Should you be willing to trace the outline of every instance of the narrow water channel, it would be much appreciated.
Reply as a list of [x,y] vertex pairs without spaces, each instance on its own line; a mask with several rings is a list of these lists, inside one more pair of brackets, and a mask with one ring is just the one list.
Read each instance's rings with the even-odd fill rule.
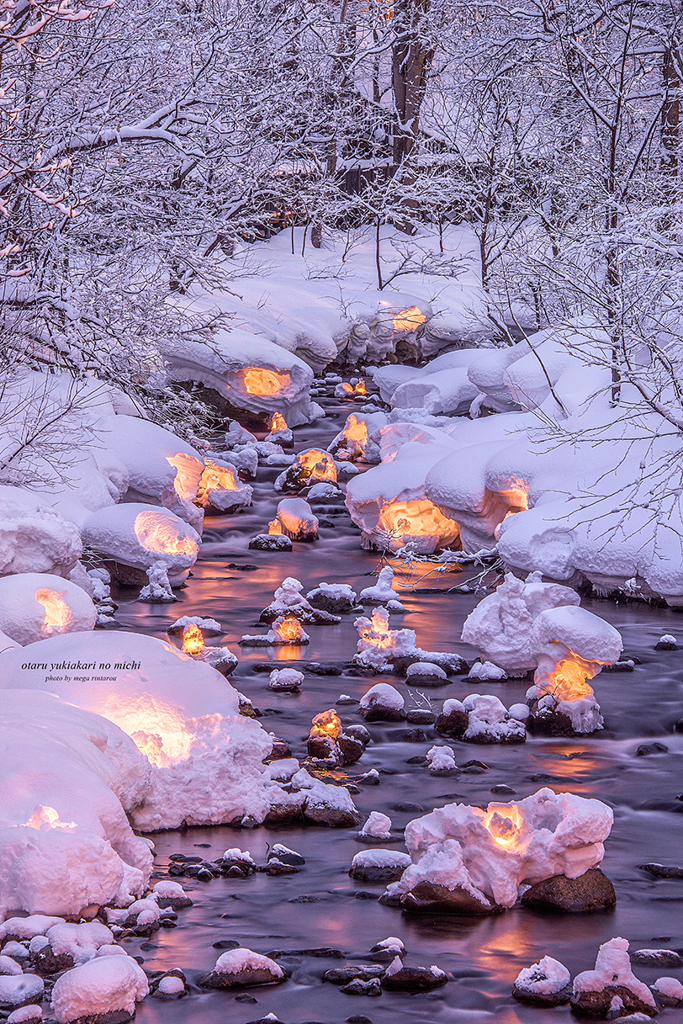
[[[307,858],[301,873],[276,877],[258,874],[240,881],[221,877],[207,884],[180,879],[195,903],[178,914],[178,927],[157,931],[150,940],[124,940],[129,953],[141,956],[148,971],[181,967],[191,984],[191,994],[174,1003],[148,999],[138,1009],[139,1024],[246,1024],[273,1012],[284,1024],[338,1023],[360,1015],[377,1024],[420,1022],[540,1022],[569,1018],[568,1006],[545,1011],[516,1004],[509,991],[519,970],[549,953],[575,974],[593,966],[598,945],[617,934],[629,939],[633,947],[662,946],[683,951],[683,879],[654,879],[638,867],[646,861],[683,865],[683,734],[672,731],[683,712],[683,651],[656,652],[653,647],[662,633],[683,633],[683,618],[671,610],[588,599],[583,604],[612,623],[621,631],[626,652],[641,660],[632,673],[602,673],[593,684],[607,724],[604,731],[584,738],[567,740],[528,739],[522,746],[479,746],[452,741],[458,766],[476,758],[485,764],[453,777],[431,777],[423,765],[406,763],[434,744],[434,729],[394,723],[371,723],[372,742],[359,763],[348,768],[349,781],[375,767],[381,778],[379,786],[359,786],[353,798],[360,812],[382,811],[391,817],[396,836],[417,815],[454,800],[482,805],[493,799],[491,788],[505,782],[521,799],[545,786],[607,801],[616,813],[603,867],[617,889],[618,903],[614,911],[579,915],[545,915],[518,908],[486,919],[409,915],[376,902],[385,884],[357,883],[347,875],[353,855],[363,848],[351,830],[316,827],[240,830],[224,826],[155,835],[157,877],[165,877],[171,853],[200,854],[211,861],[237,845],[264,864],[269,843],[282,842]],[[263,726],[288,742],[295,757],[304,758],[311,717],[333,705],[342,692],[358,699],[376,681],[392,682],[411,704],[439,709],[443,700],[476,691],[497,693],[507,706],[523,699],[528,682],[470,684],[459,678],[443,687],[420,694],[392,676],[360,677],[348,668],[358,640],[351,615],[338,625],[306,627],[312,639],[305,649],[241,649],[235,641],[253,628],[284,576],[295,576],[307,590],[322,581],[368,587],[380,563],[378,554],[360,550],[360,535],[346,514],[323,514],[319,541],[284,553],[248,551],[249,537],[265,530],[278,502],[272,486],[277,470],[260,469],[254,489],[254,506],[238,515],[207,520],[200,558],[176,605],[138,604],[126,590],[116,593],[120,626],[166,639],[165,629],[181,614],[218,618],[240,663],[230,681],[261,710]],[[198,989],[196,980],[212,968],[223,943],[238,943],[260,952],[332,947],[361,962],[373,944],[390,935],[400,936],[407,949],[407,965],[436,965],[450,974],[449,983],[429,994],[384,993],[378,998],[347,995],[321,980],[325,971],[346,961],[295,953],[281,962],[292,973],[286,984],[236,993]],[[471,570],[426,578],[417,568],[397,579],[407,613],[399,624],[415,629],[420,647],[476,656],[459,638],[463,622],[480,596],[447,592],[473,574]],[[339,666],[341,675],[307,675],[300,695],[274,694],[266,689],[268,674],[254,669],[266,661],[300,667],[311,660]],[[295,431],[295,450],[328,444],[354,405],[330,399],[324,402],[328,416]],[[638,967],[636,973],[649,984],[664,972],[683,979],[682,971]],[[668,752],[637,757],[638,746],[657,738]],[[336,708],[344,722],[361,722],[352,706]],[[681,1010],[667,1010],[665,1020],[683,1019]]]

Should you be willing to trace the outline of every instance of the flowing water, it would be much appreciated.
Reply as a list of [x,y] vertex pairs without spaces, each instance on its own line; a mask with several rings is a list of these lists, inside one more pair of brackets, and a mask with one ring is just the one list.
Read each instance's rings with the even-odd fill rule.
[[[509,991],[518,971],[548,953],[563,962],[573,975],[592,967],[599,944],[618,934],[629,939],[633,948],[660,946],[683,950],[683,879],[655,879],[638,867],[647,861],[683,865],[683,737],[672,729],[683,713],[683,651],[655,652],[654,645],[663,632],[680,633],[681,617],[671,610],[587,599],[582,604],[612,622],[623,634],[625,651],[641,659],[633,673],[602,673],[593,683],[607,726],[592,736],[566,740],[531,738],[518,747],[480,746],[451,741],[459,765],[476,758],[488,767],[437,778],[407,759],[426,753],[436,736],[429,726],[421,739],[406,723],[371,723],[372,741],[359,763],[347,769],[350,781],[375,767],[380,773],[380,786],[360,786],[352,798],[361,812],[382,811],[390,816],[397,836],[411,818],[453,800],[485,806],[495,785],[507,783],[521,799],[545,786],[607,801],[616,813],[603,867],[615,886],[619,902],[613,911],[578,915],[542,914],[519,908],[487,918],[411,916],[376,902],[385,885],[352,881],[347,872],[354,854],[367,847],[353,837],[356,830],[315,827],[239,830],[224,826],[155,835],[157,878],[166,876],[169,855],[175,852],[215,859],[236,845],[264,864],[269,844],[281,842],[303,854],[307,862],[298,874],[273,877],[258,873],[242,881],[221,877],[207,884],[180,878],[195,903],[178,914],[178,928],[156,932],[150,940],[124,940],[130,953],[143,957],[146,970],[183,968],[192,994],[173,1003],[149,998],[138,1009],[139,1024],[246,1024],[273,1013],[286,1024],[315,1021],[336,1024],[359,1014],[377,1024],[421,1022],[525,1022],[569,1019],[568,1006],[546,1011],[516,1004]],[[361,677],[348,670],[358,637],[350,615],[338,625],[306,627],[312,640],[306,648],[239,649],[235,641],[253,631],[259,615],[284,577],[295,576],[308,590],[321,581],[352,584],[357,591],[373,582],[380,556],[360,550],[359,533],[346,514],[318,513],[325,521],[316,544],[295,544],[292,553],[247,551],[249,537],[265,530],[278,501],[271,485],[278,471],[260,468],[252,507],[235,516],[207,519],[200,559],[174,606],[141,604],[120,590],[117,619],[123,627],[161,637],[174,619],[184,614],[216,617],[226,630],[225,641],[241,660],[230,681],[262,711],[261,725],[289,742],[294,756],[304,757],[311,718],[345,693],[358,698],[377,680],[394,683],[410,705],[439,707],[446,697],[462,698],[472,690],[497,693],[507,705],[523,700],[528,681],[470,684],[460,678],[422,695],[391,676]],[[476,655],[458,640],[464,619],[481,596],[447,592],[473,575],[471,570],[435,577],[419,566],[396,580],[408,614],[391,622],[414,629],[421,648]],[[436,965],[449,973],[449,983],[427,995],[385,992],[378,998],[347,995],[321,979],[325,971],[351,960],[362,961],[372,945],[391,934],[405,942],[408,966]],[[260,952],[294,950],[284,962],[292,975],[285,984],[237,992],[201,990],[195,982],[213,966],[224,942],[235,942]],[[337,663],[341,676],[307,676],[301,694],[275,694],[266,689],[268,674],[253,668],[266,662],[297,667],[308,661]],[[326,401],[327,417],[295,431],[295,449],[327,445],[354,407],[350,402]],[[332,947],[344,953],[345,961],[295,953],[317,947]],[[649,984],[663,973],[683,978],[683,972],[638,967],[637,974]],[[668,752],[636,757],[638,746],[657,738]],[[345,723],[361,722],[353,706],[336,708]],[[683,1010],[666,1010],[665,1020],[683,1020]]]

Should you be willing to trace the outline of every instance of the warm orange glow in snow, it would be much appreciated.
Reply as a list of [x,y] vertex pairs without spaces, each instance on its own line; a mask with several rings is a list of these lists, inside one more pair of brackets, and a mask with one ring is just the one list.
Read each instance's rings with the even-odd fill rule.
[[197,494],[199,502],[205,507],[210,504],[209,491],[234,491],[239,489],[239,483],[236,470],[233,466],[219,465],[209,458],[205,458],[205,469],[202,474]]
[[483,823],[498,846],[511,850],[517,847],[520,836],[519,831],[522,824],[522,817],[519,808],[516,804],[508,804],[504,805],[489,805],[486,811],[481,811]]
[[147,756],[151,763],[158,767],[165,767],[186,760],[190,753],[194,737],[176,709],[155,698],[148,695],[127,704],[119,697],[111,694],[97,711],[118,726],[131,737],[140,751]]
[[528,510],[528,498],[529,486],[527,482],[522,479],[516,478],[510,481],[510,486],[503,490],[497,492],[505,503],[509,506],[511,510]]
[[373,610],[369,626],[359,626],[359,633],[360,639],[379,650],[385,650],[390,648],[392,644],[392,636],[388,624],[388,615],[385,609],[377,608]]
[[306,635],[298,619],[292,615],[277,618],[273,624],[273,630],[279,638],[289,643],[294,643],[301,642]]
[[283,535],[283,530],[281,524],[277,518],[272,520],[268,524],[268,535]]
[[276,411],[272,416],[270,421],[269,428],[270,432],[278,432],[288,429],[286,421],[283,415]]
[[43,621],[44,632],[48,634],[61,634],[67,632],[72,621],[72,616],[69,606],[64,600],[61,592],[44,589],[40,589],[35,593],[36,600],[45,608]]
[[201,653],[205,646],[202,631],[196,624],[190,623],[183,628],[182,641],[182,648],[183,652],[191,655]]
[[355,442],[361,446],[367,445],[368,435],[367,425],[365,421],[358,418],[355,414],[351,414],[348,419],[348,423],[343,432],[343,437],[348,440]]
[[377,524],[376,530],[395,538],[432,536],[457,539],[459,531],[456,523],[444,516],[438,507],[427,498],[390,502],[382,505]]
[[367,394],[367,389],[365,383],[362,379],[359,379],[357,383],[354,385],[345,381],[341,386],[342,390],[347,394],[351,395],[366,396]]
[[249,394],[267,397],[280,394],[290,382],[289,374],[258,368],[251,368],[241,371],[244,390]]
[[417,306],[412,306],[407,309],[397,312],[392,318],[394,330],[399,331],[412,331],[422,324],[426,321],[426,317]]
[[316,737],[329,738],[335,740],[341,735],[342,728],[340,718],[332,708],[326,711],[318,714],[312,719],[312,725],[310,733],[310,737]]
[[76,822],[60,822],[58,813],[54,808],[44,805],[37,805],[26,823],[26,826],[41,831],[47,831],[54,828],[69,830],[76,828]]
[[161,554],[176,555],[181,554],[191,556],[197,554],[198,548],[197,544],[192,537],[178,534],[174,524],[165,517],[163,513],[152,510],[145,510],[137,514],[134,523],[134,530],[140,545],[148,551]]
[[174,488],[179,497],[187,501],[192,501],[196,498],[199,483],[202,472],[202,466],[199,460],[185,453],[179,453],[173,456],[167,456],[166,461],[177,470],[174,480]]
[[311,481],[337,481],[337,473],[334,461],[328,453],[318,449],[311,449],[298,454],[294,463],[292,469],[299,472],[301,476]]
[[547,673],[537,670],[535,681],[539,691],[539,696],[549,694],[553,696],[559,701],[570,701],[593,695],[594,692],[587,679],[595,676],[596,663],[586,661],[571,651],[569,656],[559,661],[553,672]]

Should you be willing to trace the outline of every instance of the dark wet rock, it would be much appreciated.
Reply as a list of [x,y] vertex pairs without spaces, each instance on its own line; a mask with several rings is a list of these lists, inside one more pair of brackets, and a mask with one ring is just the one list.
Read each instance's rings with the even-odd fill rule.
[[490,792],[496,795],[502,795],[509,796],[516,795],[516,790],[506,784],[498,784],[491,788]]
[[654,754],[667,753],[669,749],[665,744],[658,742],[654,742],[647,744],[641,744],[636,751],[636,756],[648,756]]
[[422,725],[433,725],[436,721],[436,714],[432,711],[420,709],[411,709],[406,714],[406,719],[409,724]]
[[674,731],[679,733],[683,731],[683,718],[679,719],[678,719],[674,725]]
[[278,950],[272,951],[266,954],[269,958],[277,960],[285,957],[300,956],[308,956],[316,958],[335,958],[340,959],[346,956],[342,950],[332,947],[315,947],[311,948],[292,950]]
[[287,759],[292,756],[291,748],[287,742],[277,737],[273,737],[273,744],[271,752],[265,760],[265,763],[269,763],[273,761]]
[[[547,985],[547,978],[541,962],[521,973],[513,984],[512,991],[512,996],[520,1002],[537,1007],[545,1007],[563,1005],[569,1002],[572,994],[572,985],[570,980],[564,985],[552,991],[542,991]],[[561,980],[554,983],[561,985]],[[526,978],[521,977],[526,974]]]
[[372,1019],[363,1015],[354,1015],[346,1018],[346,1024],[372,1024]]
[[351,764],[357,762],[361,757],[365,750],[366,744],[359,739],[354,737],[346,731],[339,737],[338,743],[341,754],[343,764]]
[[398,733],[397,738],[398,739],[403,742],[420,743],[425,743],[427,740],[427,736],[424,730],[417,728],[410,730],[403,730]]
[[287,536],[283,534],[277,534],[273,535],[267,534],[253,536],[249,542],[248,548],[252,549],[266,551],[293,551],[293,546],[292,540]]
[[412,813],[424,813],[424,807],[418,803],[405,801],[393,805],[392,809],[399,812]]
[[654,651],[669,651],[678,650],[679,647],[674,637],[668,634],[660,638],[654,647]]
[[641,999],[627,987],[615,984],[596,991],[573,993],[570,1000],[572,1009],[579,1014],[597,1017],[608,1018],[612,1001],[616,998],[622,1001],[624,1014],[621,1019],[625,1019],[625,1014],[644,1014],[651,1018],[658,1013],[657,1008]]
[[407,991],[411,992],[424,991],[439,987],[448,981],[448,977],[445,972],[434,966],[428,968],[422,967],[411,967],[404,966],[392,973],[390,968],[382,980],[382,987],[387,990]]
[[401,721],[405,719],[405,712],[401,709],[391,707],[378,702],[365,707],[359,706],[358,713],[364,717],[365,721],[369,722],[388,721]]
[[[166,1000],[174,1000],[186,995],[189,990],[184,973],[179,968],[174,968],[162,974],[154,980],[151,986],[151,995],[159,999]],[[177,981],[168,982],[164,979],[177,979]],[[171,991],[163,991],[167,988],[171,989]],[[182,987],[177,983],[182,982]]]
[[[275,962],[266,957],[260,966],[240,965],[234,970],[215,970],[200,978],[198,983],[201,987],[210,989],[244,987],[272,984],[278,984],[286,980],[287,975]],[[231,954],[223,954],[227,956]]]
[[362,611],[362,605],[358,605],[355,600],[343,593],[336,597],[331,596],[329,592],[317,588],[307,593],[307,599],[314,608],[323,610],[334,615],[348,614]]
[[471,759],[463,763],[463,770],[473,769],[477,769],[483,771],[487,771],[491,768],[487,764],[478,759]]
[[258,1001],[255,997],[247,993],[241,993],[234,997],[236,1002],[252,1004],[256,1004]]
[[422,755],[416,755],[407,759],[406,760],[405,764],[418,764],[422,765],[427,763],[428,760],[426,756]]
[[366,981],[375,978],[381,978],[385,969],[379,965],[367,965],[360,964],[356,965],[349,965],[329,970],[324,974],[323,980],[335,984],[344,984],[356,978]]
[[616,904],[616,895],[613,885],[600,868],[591,868],[578,878],[570,879],[562,874],[553,876],[535,884],[522,895],[521,903],[536,910],[543,910],[572,913],[608,909]]
[[33,967],[39,974],[49,975],[68,970],[74,967],[75,963],[71,954],[67,952],[59,954],[55,954],[49,943],[34,952],[30,954],[30,960]]
[[558,711],[556,707],[538,707],[538,700],[533,700],[530,705],[530,713],[526,723],[528,731],[534,735],[557,737],[574,737],[576,733],[571,718],[562,712]]
[[[323,664],[315,662],[308,662],[303,666],[306,672],[315,676],[338,676],[342,674],[342,670],[337,664]],[[268,668],[272,670],[272,664]]]
[[359,700],[348,695],[342,695],[335,701],[335,705],[340,706],[350,706],[359,704]]
[[212,948],[223,950],[223,951],[232,949],[239,948],[240,944],[236,940],[226,939],[224,940],[219,940],[213,943],[212,944]]
[[[247,857],[241,857],[236,854],[229,857],[222,857],[218,862],[219,872],[226,874],[230,877],[245,877],[252,873],[256,870],[256,866],[253,860]],[[240,874],[230,874],[235,868]]]
[[658,1009],[669,1007],[678,1007],[683,1006],[683,998],[680,994],[680,989],[678,992],[672,991],[669,992],[665,991],[671,981],[678,980],[665,977],[657,980],[650,988],[655,998]]
[[503,909],[485,897],[478,899],[465,889],[460,887],[451,890],[445,886],[427,881],[422,881],[401,898],[401,904],[404,910],[417,913],[428,912],[447,913],[474,916],[486,915],[497,912]]
[[195,863],[196,864],[203,863],[204,858],[200,856],[196,855],[187,856],[181,853],[172,853],[169,857],[169,861],[174,862],[181,862],[187,864]]
[[683,867],[666,865],[654,862],[639,865],[639,869],[647,871],[654,877],[661,878],[683,878]]
[[289,864],[295,866],[301,866],[306,863],[305,858],[297,852],[288,848],[283,845],[278,843],[273,846],[269,851],[267,856],[267,860],[275,859],[285,864]]
[[381,988],[379,979],[373,979],[366,981],[356,978],[340,989],[343,992],[354,995],[361,995],[373,997],[381,995]]
[[632,964],[657,968],[679,968],[683,967],[683,958],[677,951],[666,949],[643,949],[630,952],[630,959]]
[[435,727],[436,731],[443,735],[453,738],[459,738],[463,736],[468,727],[469,721],[469,717],[467,712],[461,708],[454,707],[446,714],[442,713],[437,716],[435,723]]
[[[248,1022],[248,1024],[284,1024],[278,1017],[270,1015],[263,1017],[259,1018],[253,1021]],[[254,1002],[258,1002],[255,999]]]
[[368,729],[364,725],[358,724],[353,724],[344,728],[344,735],[360,742],[366,747],[371,741],[371,735]]
[[403,873],[411,863],[410,855],[398,851],[378,850],[362,851],[354,857],[349,873],[351,877],[359,881],[384,882],[391,882],[399,880]]
[[[319,609],[295,605],[287,608],[287,614],[296,618],[303,624],[338,624],[342,621],[339,617]],[[262,611],[259,620],[260,624],[272,624],[283,612],[281,605],[271,604]]]
[[273,876],[298,873],[301,869],[291,864],[286,864],[276,859],[268,860],[267,866],[258,869],[260,871],[269,875],[269,876]]
[[631,659],[624,659],[618,661],[612,665],[605,665],[602,669],[603,672],[612,672],[616,673],[631,672],[635,671],[635,662]]
[[69,1024],[122,1024],[133,1019],[135,1015],[134,1011],[131,1013],[125,1010],[115,1010],[102,1013],[89,1014],[72,1020]]
[[361,785],[366,785],[378,786],[380,783],[379,773],[375,769],[371,769],[368,773],[355,779],[355,782]]

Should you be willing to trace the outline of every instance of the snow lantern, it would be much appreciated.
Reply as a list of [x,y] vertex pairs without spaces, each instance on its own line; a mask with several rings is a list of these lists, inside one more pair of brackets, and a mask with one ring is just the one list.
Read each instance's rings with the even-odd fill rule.
[[194,560],[198,552],[198,544],[194,536],[190,533],[178,530],[175,523],[165,514],[160,510],[146,509],[136,515],[133,527],[136,538],[141,547],[150,553],[167,556],[185,555]]
[[312,720],[312,725],[309,738],[319,738],[336,740],[341,734],[342,729],[340,718],[332,708],[316,715]]
[[417,330],[420,326],[426,322],[426,316],[415,304],[408,308],[398,311],[392,314],[392,324],[395,332],[411,332]]
[[368,393],[364,380],[360,379],[354,384],[349,382],[345,382],[338,386],[340,391],[345,395],[350,396],[356,396],[365,397]]
[[329,453],[320,449],[313,448],[298,453],[292,465],[277,478],[274,484],[276,491],[290,490],[297,491],[318,482],[337,482],[337,470],[333,459]]
[[77,823],[73,821],[67,822],[60,821],[59,812],[55,809],[49,806],[43,805],[37,805],[29,818],[26,822],[26,826],[42,832],[52,829],[61,829],[71,831],[77,828]]
[[417,652],[415,631],[409,629],[393,630],[389,629],[389,612],[385,607],[374,608],[371,619],[363,616],[356,619],[354,624],[358,630],[359,638],[356,655],[353,660],[359,665],[379,671],[386,669],[393,658],[412,655]]
[[431,553],[438,544],[452,543],[458,539],[459,533],[457,524],[452,520],[445,517],[439,508],[428,497],[404,501],[399,500],[380,502],[379,513],[373,533],[384,547],[394,551],[412,542],[419,553]]
[[0,630],[22,646],[59,634],[92,630],[96,622],[97,611],[90,597],[79,587],[70,581],[50,574],[24,573],[0,578]]
[[314,541],[318,539],[318,519],[313,513],[307,501],[302,498],[287,498],[281,500],[278,505],[277,518],[284,534],[292,540],[303,541]]
[[182,651],[187,654],[192,655],[200,654],[205,649],[204,637],[201,629],[195,623],[189,623],[183,628],[182,637]]
[[196,457],[191,456],[186,453],[181,452],[165,458],[168,464],[176,469],[176,473],[173,483],[175,491],[180,498],[188,502],[193,502],[197,496],[199,481],[202,471],[201,461]]
[[337,454],[340,461],[353,461],[363,457],[368,443],[368,429],[366,421],[355,414],[351,414],[348,418],[345,427],[335,439],[334,443],[333,454]]
[[291,386],[290,374],[286,371],[280,370],[273,370],[257,367],[250,367],[239,371],[239,377],[243,390],[249,395],[264,397],[273,397],[281,394]]
[[239,479],[237,468],[233,465],[205,458],[205,467],[200,480],[197,495],[197,503],[205,509],[210,509],[219,513],[232,511],[237,508],[250,505],[252,501],[253,489],[247,484],[242,483]]

